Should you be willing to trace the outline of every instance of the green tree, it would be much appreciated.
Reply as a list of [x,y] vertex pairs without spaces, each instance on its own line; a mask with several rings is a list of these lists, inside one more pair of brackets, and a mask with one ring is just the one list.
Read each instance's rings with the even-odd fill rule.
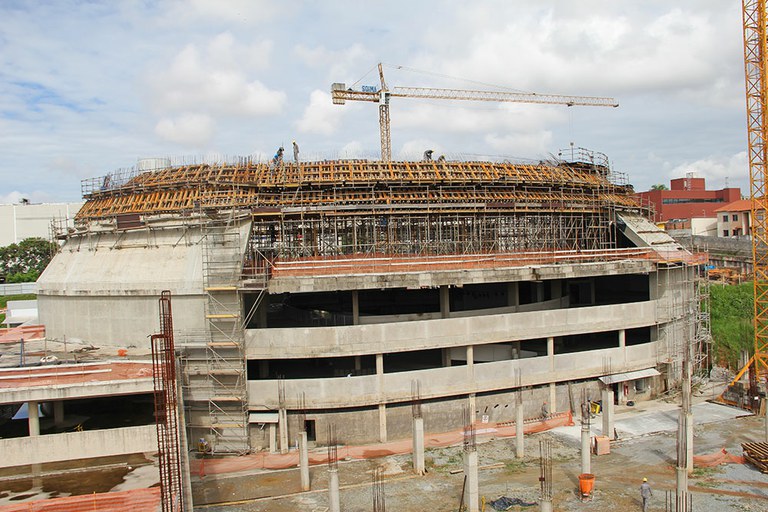
[[48,264],[58,248],[56,244],[41,238],[28,238],[16,244],[0,247],[0,271],[5,275],[7,282],[31,282],[36,280]]
[[667,186],[663,184],[655,184],[651,186],[651,190],[668,190]]
[[739,285],[728,285],[724,286],[712,285],[710,294],[711,298],[711,326],[714,345],[712,352],[713,363],[734,367],[738,364],[739,352],[747,349],[750,353],[754,352],[753,303],[753,288],[752,283],[744,283]]

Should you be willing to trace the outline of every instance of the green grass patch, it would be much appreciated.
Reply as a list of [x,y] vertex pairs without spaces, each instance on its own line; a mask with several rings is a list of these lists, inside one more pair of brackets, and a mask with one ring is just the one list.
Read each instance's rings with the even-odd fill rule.
[[0,296],[0,308],[7,308],[7,301],[28,300],[34,300],[37,298],[36,294],[20,294],[16,295],[10,295]]
[[741,350],[748,350],[751,354],[754,350],[753,305],[753,286],[751,282],[737,285],[712,285],[710,289],[711,305],[711,325],[713,340],[712,355],[714,363],[726,366],[735,367],[738,363],[739,354]]

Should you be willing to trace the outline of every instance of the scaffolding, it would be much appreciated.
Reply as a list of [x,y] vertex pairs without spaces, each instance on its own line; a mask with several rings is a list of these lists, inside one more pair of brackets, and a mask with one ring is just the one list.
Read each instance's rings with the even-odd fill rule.
[[247,382],[244,351],[243,320],[238,289],[242,267],[242,247],[240,237],[240,224],[233,210],[222,217],[216,216],[203,225],[202,237],[203,283],[206,300],[205,313],[208,331],[206,354],[207,397],[211,443],[212,453],[243,454],[249,452]]

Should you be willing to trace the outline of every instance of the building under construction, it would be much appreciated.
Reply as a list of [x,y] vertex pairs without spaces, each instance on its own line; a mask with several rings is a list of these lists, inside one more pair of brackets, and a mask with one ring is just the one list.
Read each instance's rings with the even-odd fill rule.
[[531,164],[454,161],[397,162],[354,160],[267,164],[244,159],[222,164],[169,165],[153,170],[133,169],[82,182],[85,202],[72,228],[57,232],[64,245],[39,280],[39,312],[50,338],[78,338],[94,344],[149,348],[149,334],[158,331],[157,300],[163,290],[171,290],[176,341],[181,353],[180,375],[190,440],[206,439],[215,453],[244,453],[266,448],[286,450],[299,429],[321,442],[328,426],[335,423],[339,442],[356,443],[410,437],[413,389],[418,389],[428,433],[461,427],[464,407],[495,423],[514,419],[513,395],[520,386],[530,389],[528,405],[535,412],[547,401],[551,412],[572,409],[574,383],[611,388],[619,402],[647,398],[678,383],[686,352],[699,361],[708,340],[708,322],[699,305],[707,298],[697,283],[697,259],[648,221],[631,188],[616,178],[602,155],[582,151],[569,160]]

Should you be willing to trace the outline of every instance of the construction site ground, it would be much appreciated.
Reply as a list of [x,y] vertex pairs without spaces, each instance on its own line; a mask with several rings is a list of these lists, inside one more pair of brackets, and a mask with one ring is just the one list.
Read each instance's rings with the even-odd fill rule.
[[[611,454],[592,457],[592,471],[597,477],[592,501],[580,502],[577,492],[580,464],[578,424],[526,436],[526,458],[515,459],[515,439],[478,436],[480,494],[489,501],[504,496],[538,502],[539,440],[548,438],[553,442],[554,510],[567,512],[576,510],[621,512],[641,509],[638,490],[642,477],[647,477],[655,493],[650,510],[665,510],[665,492],[674,490],[675,443],[678,411],[677,400],[640,402],[635,407],[617,406],[615,426],[620,438],[611,444]],[[97,494],[120,491],[137,494],[126,510],[160,510],[155,506],[138,505],[148,498],[159,506],[158,495],[146,496],[145,489],[158,486],[157,461],[153,454],[0,469],[0,510],[57,510],[54,498],[75,495],[90,496],[89,510],[118,510]],[[342,510],[347,512],[372,511],[372,474],[381,465],[387,509],[395,511],[458,511],[463,481],[461,445],[426,449],[428,474],[424,476],[412,475],[410,454],[339,462]],[[197,511],[326,511],[328,506],[327,465],[321,464],[310,467],[312,491],[301,493],[299,469],[233,471],[218,473],[193,472],[192,481]],[[710,467],[697,467],[690,480],[694,512],[768,511],[768,476],[739,461]],[[694,410],[694,452],[696,456],[716,455],[724,449],[734,456],[742,456],[741,442],[765,441],[763,420],[738,409],[706,402],[719,392],[712,385],[696,393]],[[82,357],[88,353],[70,346],[67,351],[55,350],[61,359],[69,359],[77,349]],[[593,419],[593,432],[600,435],[601,415]],[[538,510],[515,507],[509,510]]]
[[[581,502],[577,492],[580,469],[579,427],[564,427],[526,437],[526,458],[515,459],[515,439],[478,439],[480,495],[488,501],[504,496],[537,503],[539,492],[539,439],[551,439],[553,446],[554,510],[624,511],[640,510],[639,485],[646,476],[655,491],[651,510],[664,510],[666,491],[674,491],[675,436],[677,409],[674,404],[656,401],[635,408],[625,407],[617,416],[616,427],[622,438],[611,445],[611,454],[592,458],[592,472],[597,476],[592,501]],[[428,475],[419,477],[412,473],[410,454],[362,461],[340,462],[339,467],[342,509],[349,512],[372,510],[372,473],[377,466],[382,466],[384,493],[388,510],[458,511],[463,481],[461,446],[426,450]],[[215,501],[220,503],[195,507],[212,512],[237,511],[274,512],[296,510],[325,511],[328,504],[326,465],[311,467],[312,491],[300,493],[300,477],[297,469],[197,477],[193,480],[196,502]],[[743,463],[729,464],[695,469],[690,482],[694,512],[768,511],[768,476]],[[695,427],[695,455],[714,454],[724,449],[733,455],[741,455],[741,442],[764,439],[763,420],[726,406],[704,403],[694,407],[694,415],[702,419]],[[626,424],[632,433],[622,430]],[[527,510],[521,506],[509,510]],[[486,504],[485,511],[494,510]]]

